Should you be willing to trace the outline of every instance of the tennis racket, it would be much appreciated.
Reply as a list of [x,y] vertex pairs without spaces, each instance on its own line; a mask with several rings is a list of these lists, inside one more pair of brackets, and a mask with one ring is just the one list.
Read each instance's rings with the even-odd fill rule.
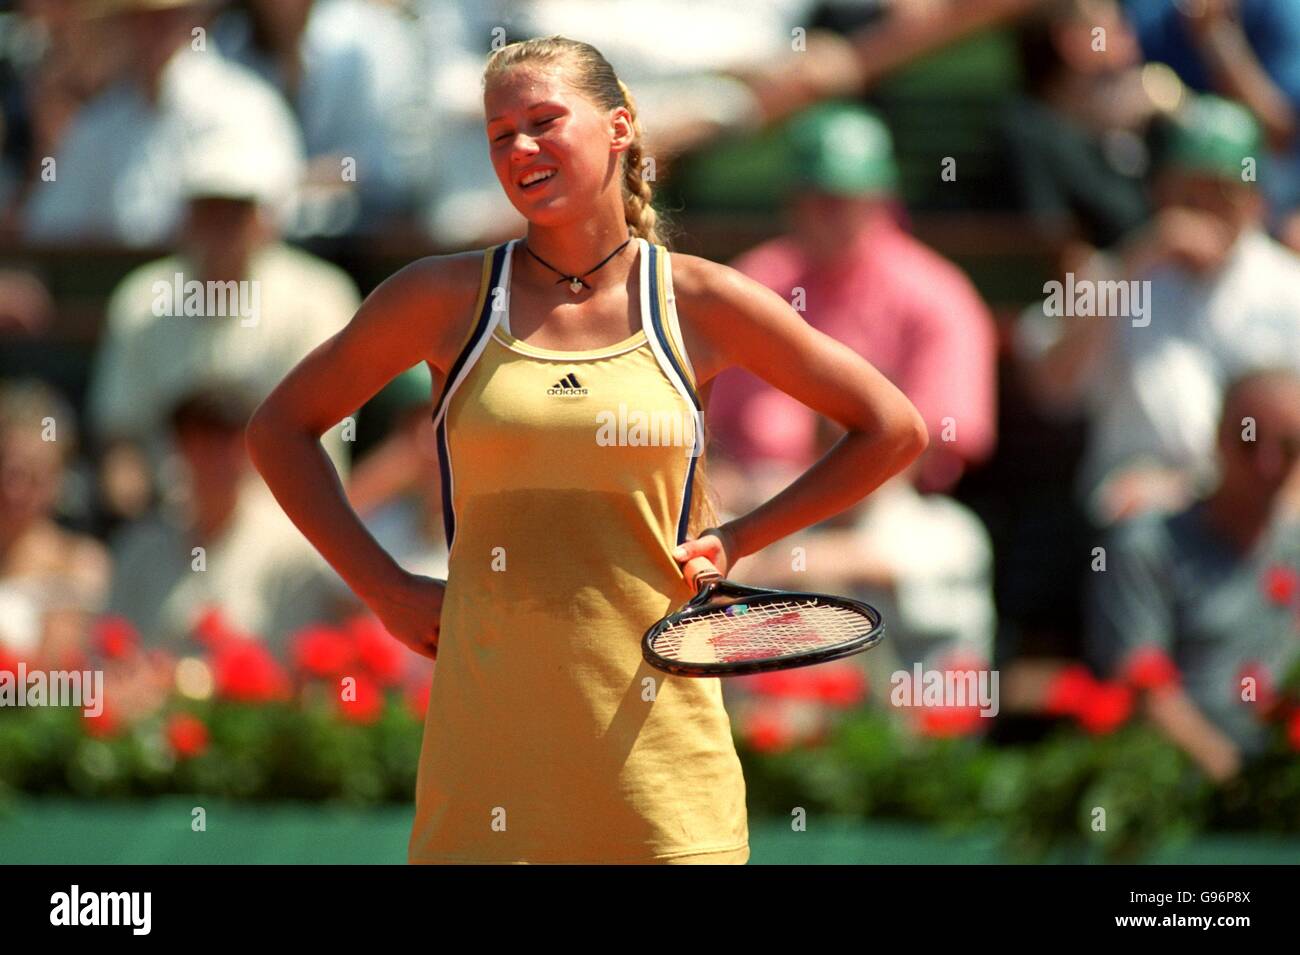
[[870,649],[884,637],[884,623],[879,611],[864,602],[825,594],[755,588],[729,581],[712,568],[695,575],[696,596],[681,608],[653,625],[642,637],[643,659],[651,666],[677,676],[712,677],[744,675],[807,666],[841,658]]

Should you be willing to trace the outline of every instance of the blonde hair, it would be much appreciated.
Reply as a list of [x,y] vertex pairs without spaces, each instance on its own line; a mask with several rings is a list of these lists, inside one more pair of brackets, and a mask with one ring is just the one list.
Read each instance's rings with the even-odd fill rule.
[[[588,43],[557,35],[524,40],[504,46],[491,55],[484,70],[483,85],[515,66],[532,63],[563,66],[566,81],[578,92],[602,110],[626,107],[631,116],[634,138],[622,157],[622,190],[625,219],[631,236],[668,248],[669,238],[666,219],[654,208],[651,185],[642,172],[644,138],[634,98],[603,55]],[[692,538],[718,522],[712,489],[706,477],[703,451],[696,464],[688,532]]]

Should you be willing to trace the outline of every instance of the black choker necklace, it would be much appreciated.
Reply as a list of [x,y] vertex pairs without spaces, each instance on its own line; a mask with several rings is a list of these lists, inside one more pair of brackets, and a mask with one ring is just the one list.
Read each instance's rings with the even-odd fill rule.
[[554,284],[568,283],[571,292],[576,295],[582,287],[590,288],[584,277],[590,275],[601,268],[631,242],[631,236],[594,267],[581,275],[567,275],[536,255],[525,242],[524,249],[541,264],[562,277]]

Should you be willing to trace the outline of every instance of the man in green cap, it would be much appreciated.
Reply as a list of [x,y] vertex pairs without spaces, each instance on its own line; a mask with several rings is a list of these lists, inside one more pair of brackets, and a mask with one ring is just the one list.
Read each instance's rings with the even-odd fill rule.
[[[992,450],[995,422],[995,335],[990,313],[969,280],[952,264],[905,232],[898,223],[897,172],[889,130],[875,114],[857,104],[830,102],[800,114],[787,126],[789,165],[786,211],[791,231],[742,255],[733,265],[792,302],[811,324],[854,348],[888,376],[916,404],[934,435],[945,432],[945,418],[956,418],[958,427],[947,426],[948,439],[933,442],[919,465],[918,481],[925,490],[951,489],[967,465],[984,459]],[[710,407],[722,448],[742,463],[799,466],[814,455],[817,436],[814,415],[741,371],[720,375]]]
[[1097,257],[1089,278],[1146,284],[1147,320],[1138,324],[1121,317],[1069,317],[1060,321],[1060,336],[1036,361],[1038,382],[1051,382],[1049,400],[1059,405],[1091,407],[1091,443],[1081,470],[1079,489],[1097,523],[1106,524],[1147,510],[1179,508],[1215,484],[1214,437],[1225,382],[1267,363],[1300,368],[1300,259],[1265,232],[1266,206],[1256,181],[1264,148],[1259,125],[1245,107],[1210,95],[1188,101],[1170,130],[1153,186],[1156,211],[1151,221],[1122,243],[1115,257]]

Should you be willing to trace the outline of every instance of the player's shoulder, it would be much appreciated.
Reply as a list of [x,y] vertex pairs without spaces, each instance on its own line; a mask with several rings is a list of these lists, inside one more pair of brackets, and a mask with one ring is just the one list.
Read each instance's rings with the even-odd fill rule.
[[733,363],[732,347],[737,341],[751,339],[772,316],[789,308],[774,292],[737,269],[699,256],[672,252],[673,292],[686,346],[700,384],[707,382]]
[[451,252],[444,255],[431,255],[409,262],[384,281],[383,285],[403,295],[414,295],[422,300],[442,304],[473,304],[480,290],[485,257],[490,249],[474,249],[468,252]]
[[719,309],[732,309],[743,304],[747,298],[768,290],[736,268],[700,256],[671,252],[673,292],[679,307],[685,307],[700,315],[716,314]]
[[367,298],[363,311],[390,315],[409,330],[414,326],[416,335],[429,344],[435,367],[445,368],[455,359],[453,352],[465,339],[476,317],[475,308],[482,286],[485,258],[490,250],[479,250],[428,256],[414,260],[386,279]]

